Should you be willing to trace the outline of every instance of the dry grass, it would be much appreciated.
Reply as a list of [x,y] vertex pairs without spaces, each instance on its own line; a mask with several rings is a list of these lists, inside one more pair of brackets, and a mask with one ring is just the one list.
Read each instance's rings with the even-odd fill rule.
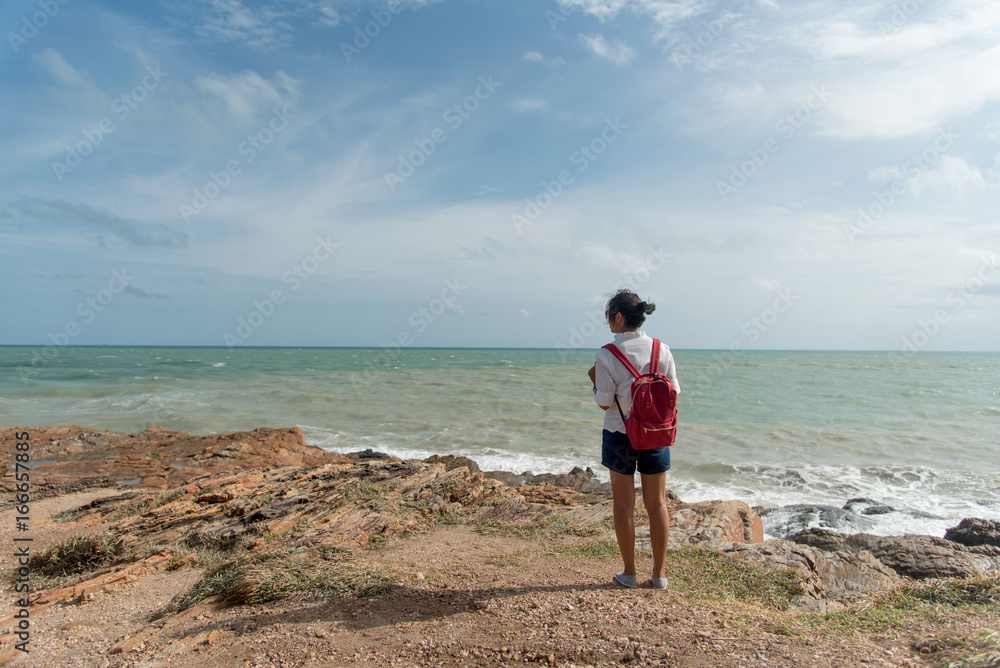
[[844,611],[824,615],[813,620],[813,624],[833,629],[847,629],[871,632],[881,632],[909,621],[937,621],[947,616],[977,614],[1000,609],[1000,575],[965,578],[953,578],[918,581],[906,581]]
[[568,535],[582,537],[590,537],[604,533],[608,530],[607,524],[583,524],[575,521],[559,513],[554,513],[529,524],[523,523],[506,523],[495,520],[480,521],[476,523],[476,531],[482,535],[509,536],[532,540],[551,539]]
[[140,552],[139,541],[113,532],[103,532],[95,534],[75,537],[62,542],[38,554],[31,556],[28,564],[32,574],[42,579],[39,585],[43,588],[50,588],[71,577],[119,564],[132,562],[144,556]]
[[216,595],[223,601],[233,604],[254,604],[309,595],[370,597],[388,594],[401,576],[381,565],[375,566],[368,564],[352,553],[332,551],[317,552],[316,550],[292,546],[277,546],[243,554],[239,554],[210,568],[189,591],[171,601],[164,613],[185,609],[205,598]]
[[937,646],[938,652],[935,657],[939,666],[946,668],[995,668],[1000,665],[1000,631],[994,631],[970,636],[957,636],[938,641]]

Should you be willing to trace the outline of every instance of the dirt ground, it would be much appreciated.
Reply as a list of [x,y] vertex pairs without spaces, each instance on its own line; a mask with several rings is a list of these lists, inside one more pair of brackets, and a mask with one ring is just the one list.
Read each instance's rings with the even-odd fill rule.
[[[804,613],[775,611],[647,586],[628,591],[611,582],[619,560],[559,556],[546,544],[513,537],[482,535],[466,525],[445,525],[434,532],[392,542],[367,556],[400,578],[391,594],[371,599],[313,597],[264,605],[225,607],[206,603],[152,625],[149,616],[198,580],[201,570],[189,568],[156,574],[94,595],[76,604],[55,606],[32,620],[30,654],[16,653],[8,666],[197,667],[247,668],[261,666],[507,666],[531,664],[566,666],[656,665],[667,666],[819,666],[933,666],[913,645],[923,637],[998,627],[998,614],[898,625],[883,633],[850,634],[796,623]],[[38,552],[82,530],[48,522],[54,514],[119,490],[104,490],[42,500],[33,505],[32,552]],[[13,512],[0,513],[0,542],[13,546]],[[2,615],[12,610],[15,597],[9,578],[4,581]],[[0,550],[0,568],[9,574],[14,566],[11,548]],[[639,568],[649,570],[650,562],[640,560]]]

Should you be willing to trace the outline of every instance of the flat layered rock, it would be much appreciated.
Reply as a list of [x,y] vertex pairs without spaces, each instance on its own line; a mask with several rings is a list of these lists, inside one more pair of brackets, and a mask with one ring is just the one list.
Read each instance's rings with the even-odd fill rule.
[[850,551],[830,552],[804,545],[777,539],[772,539],[757,544],[716,542],[706,544],[707,546],[767,567],[792,569],[804,575],[804,594],[798,605],[826,612],[826,605],[821,602],[828,599],[843,603],[851,603],[888,588],[900,582],[895,572],[866,552],[854,552]]
[[[26,431],[30,434],[31,477],[32,492],[35,499],[97,487],[115,486],[124,483],[137,488],[170,489],[182,486],[197,478],[232,471],[292,466],[307,467],[350,462],[345,457],[306,444],[299,428],[275,429],[262,428],[247,432],[235,432],[211,436],[193,436],[183,432],[154,427],[134,434],[90,429],[72,424],[48,427],[19,427],[0,431],[0,450],[6,460],[13,461],[15,434]],[[13,489],[14,477],[6,474],[0,481],[0,488],[9,493]]]
[[898,574],[916,579],[977,576],[994,574],[1000,572],[1000,549],[989,546],[968,547],[945,539],[932,536],[916,535],[881,537],[862,533],[846,537],[841,553],[846,551],[859,552],[866,551]]

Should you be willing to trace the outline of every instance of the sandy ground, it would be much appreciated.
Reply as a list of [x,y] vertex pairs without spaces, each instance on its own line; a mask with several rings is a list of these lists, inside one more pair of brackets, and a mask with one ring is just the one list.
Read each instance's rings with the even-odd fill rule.
[[[569,666],[652,665],[675,666],[930,666],[912,644],[930,634],[999,626],[997,615],[896,627],[881,635],[850,635],[805,627],[788,636],[775,628],[792,625],[798,616],[647,588],[626,590],[610,582],[618,560],[570,558],[546,554],[547,545],[516,538],[479,535],[470,526],[457,525],[391,543],[369,556],[400,575],[399,585],[391,595],[369,599],[315,597],[266,605],[229,607],[198,606],[162,628],[148,629],[151,613],[191,586],[202,572],[191,568],[157,574],[95,595],[91,600],[55,607],[33,620],[30,655],[17,654],[9,666],[251,667],[258,666],[487,666],[535,664]],[[102,490],[43,500],[33,505],[33,551],[37,552],[82,530],[48,522],[57,513],[120,490]],[[13,545],[13,512],[0,513],[0,542]],[[10,548],[0,551],[0,567],[8,573],[13,566]],[[14,599],[11,583],[3,581],[4,614]],[[135,645],[115,654],[114,647],[132,638]]]

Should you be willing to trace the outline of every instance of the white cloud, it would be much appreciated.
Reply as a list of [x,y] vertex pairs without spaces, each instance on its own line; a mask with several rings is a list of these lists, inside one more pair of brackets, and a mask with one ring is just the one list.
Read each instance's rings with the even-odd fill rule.
[[323,27],[335,27],[340,24],[342,18],[340,14],[334,6],[334,3],[329,0],[321,0],[323,1],[310,3],[310,8],[314,10],[318,15],[314,23]]
[[994,2],[951,0],[942,3],[937,12],[915,15],[895,31],[879,31],[875,6],[869,6],[869,13],[844,9],[837,15],[809,22],[800,27],[787,27],[782,30],[805,58],[803,63],[824,63],[832,78],[831,86],[836,92],[829,104],[830,124],[823,134],[853,139],[907,137],[935,130],[956,116],[967,114],[1000,100],[1000,49],[995,42],[1000,25],[1000,8]]
[[522,56],[522,60],[548,66],[555,66],[562,65],[564,62],[562,58],[554,57],[556,58],[545,58],[539,51],[528,51]]
[[527,98],[513,101],[510,105],[510,107],[513,111],[522,112],[534,111],[544,109],[549,105],[548,101],[540,98]]
[[198,77],[195,82],[199,91],[217,96],[223,100],[230,114],[244,120],[250,120],[260,113],[270,114],[273,106],[283,104],[293,104],[297,103],[299,81],[278,70],[272,81],[268,81],[252,70],[241,73],[228,76],[213,74]]
[[197,33],[204,38],[225,42],[243,42],[250,46],[262,47],[272,45],[276,40],[278,31],[275,22],[280,16],[268,7],[257,11],[243,5],[240,0],[212,0],[209,11],[205,12],[196,28]]
[[627,65],[635,57],[635,51],[625,43],[619,42],[612,44],[607,41],[602,34],[589,35],[581,34],[577,37],[591,52],[598,56],[608,60],[620,67]]
[[667,37],[677,24],[685,20],[702,14],[712,8],[713,4],[707,0],[559,0],[560,6],[570,9],[578,9],[597,18],[603,23],[613,19],[622,11],[627,9],[636,14],[647,15],[654,19],[661,27],[659,38]]
[[916,194],[931,193],[945,193],[957,195],[962,195],[974,191],[981,191],[990,188],[992,184],[986,180],[978,167],[971,165],[962,158],[946,155],[941,158],[940,163],[935,169],[923,172],[911,180],[911,187]]
[[643,261],[642,257],[628,253],[615,251],[607,246],[590,243],[583,243],[577,253],[588,265],[597,269],[606,269],[620,272],[641,265]]
[[68,85],[83,86],[88,86],[89,82],[86,75],[72,67],[61,54],[50,48],[46,48],[34,57],[35,62],[48,72],[56,82]]

